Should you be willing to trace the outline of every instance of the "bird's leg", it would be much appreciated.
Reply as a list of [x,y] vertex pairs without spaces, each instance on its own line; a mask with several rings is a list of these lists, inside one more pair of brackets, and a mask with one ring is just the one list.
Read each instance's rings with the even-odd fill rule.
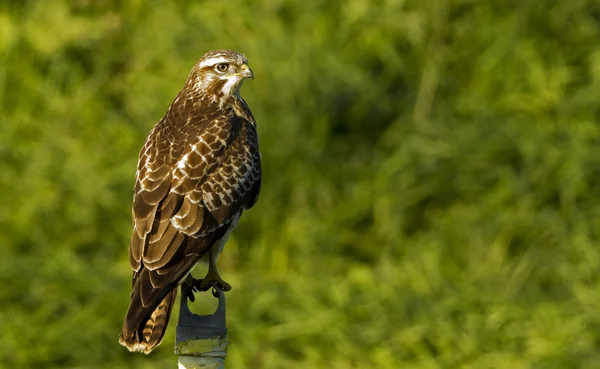
[[193,279],[193,286],[195,290],[202,291],[206,291],[211,288],[212,283],[216,283],[222,291],[229,291],[232,287],[226,282],[221,278],[218,272],[215,259],[216,257],[211,249],[209,252],[209,269],[206,275],[203,279]]
[[194,279],[190,273],[185,279],[182,284],[182,293],[186,293],[186,296],[183,296],[190,300],[190,302],[194,302],[195,300],[194,292],[198,291],[194,285]]

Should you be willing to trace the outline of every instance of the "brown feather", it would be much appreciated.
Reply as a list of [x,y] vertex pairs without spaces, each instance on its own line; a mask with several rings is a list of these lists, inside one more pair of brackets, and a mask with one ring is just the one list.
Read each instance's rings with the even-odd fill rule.
[[134,271],[139,270],[141,258],[141,254],[143,249],[143,244],[144,240],[139,237],[138,233],[135,230],[132,232],[131,243],[129,251],[130,259],[129,257],[131,267]]
[[[153,235],[145,249],[143,260],[145,266],[150,269],[154,269],[159,268],[169,262],[170,258],[176,249],[180,246],[178,242],[181,242],[183,234],[179,233],[175,226],[168,224],[165,232],[161,237],[157,238]],[[175,250],[168,250],[173,247]]]
[[162,180],[152,181],[145,182],[153,187],[148,189],[141,191],[141,195],[144,202],[151,205],[155,205],[159,203],[164,197],[169,189],[171,185],[170,180],[170,175]]
[[162,181],[168,179],[169,175],[172,170],[172,168],[166,165],[161,165],[159,168],[147,173],[148,178],[151,180],[158,180]]
[[133,210],[136,221],[138,219],[146,219],[150,217],[155,212],[156,206],[152,204],[147,203],[144,199],[142,193],[145,191],[140,191],[135,195],[134,199]]

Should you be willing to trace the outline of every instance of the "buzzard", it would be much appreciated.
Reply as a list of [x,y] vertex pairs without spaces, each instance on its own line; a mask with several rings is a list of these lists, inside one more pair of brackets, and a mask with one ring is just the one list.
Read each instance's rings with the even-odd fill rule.
[[[218,283],[223,290],[230,290],[231,286],[221,279],[216,266],[216,260],[244,210],[251,208],[256,202],[261,184],[261,167],[256,124],[250,109],[240,95],[239,90],[244,80],[254,77],[244,54],[229,50],[214,50],[203,55],[191,71],[183,88],[177,95],[164,116],[152,130],[139,154],[132,209],[133,229],[129,251],[129,260],[133,273],[131,300],[124,322],[119,342],[131,351],[148,353],[162,341],[179,285],[187,282],[196,290],[208,290],[213,282]],[[191,277],[190,272],[198,262],[208,262],[209,269],[205,278],[197,280]],[[192,295],[182,297],[194,300]]]

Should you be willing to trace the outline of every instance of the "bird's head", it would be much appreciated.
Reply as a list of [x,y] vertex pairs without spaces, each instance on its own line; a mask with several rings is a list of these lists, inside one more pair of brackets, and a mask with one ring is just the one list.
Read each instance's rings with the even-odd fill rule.
[[206,99],[219,104],[231,97],[239,97],[239,90],[243,82],[247,78],[254,78],[253,71],[249,68],[247,58],[241,53],[229,50],[214,50],[203,55],[193,68],[186,83],[187,87],[199,93]]

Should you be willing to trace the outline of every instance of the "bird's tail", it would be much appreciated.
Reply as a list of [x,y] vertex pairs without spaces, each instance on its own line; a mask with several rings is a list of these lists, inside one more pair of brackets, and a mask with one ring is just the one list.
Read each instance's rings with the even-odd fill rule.
[[155,309],[147,320],[142,320],[140,324],[136,327],[132,327],[127,324],[131,322],[130,315],[136,315],[131,306],[128,311],[124,326],[119,338],[120,344],[124,346],[131,352],[142,352],[148,354],[154,348],[160,344],[164,336],[172,309],[177,293],[177,286],[170,291]]

